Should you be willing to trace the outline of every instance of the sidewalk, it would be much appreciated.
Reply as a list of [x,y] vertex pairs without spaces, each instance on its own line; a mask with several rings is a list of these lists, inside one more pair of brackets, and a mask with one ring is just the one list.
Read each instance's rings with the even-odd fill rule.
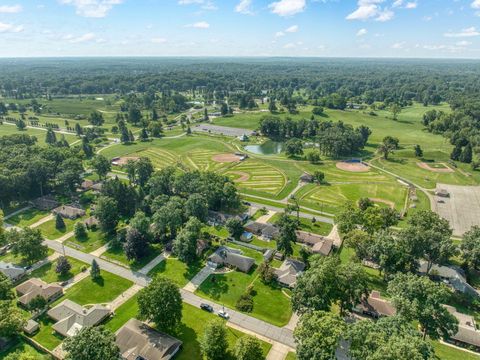
[[90,253],[90,254],[94,256],[99,257],[105,252],[108,250],[108,245],[106,244],[95,250]]
[[8,220],[10,218],[31,208],[32,206],[30,205],[25,207],[24,207],[9,214],[5,216],[4,217],[4,221]]
[[41,219],[35,223],[29,226],[31,228],[35,228],[53,219],[54,219],[53,213]]
[[167,257],[165,253],[163,253],[159,255],[151,261],[141,269],[138,272],[142,274],[146,275],[156,266],[166,259],[166,257]]
[[207,265],[200,271],[200,272],[196,274],[194,278],[193,278],[185,285],[183,289],[190,292],[195,292],[198,287],[207,279],[209,275],[213,273],[215,269]]
[[291,349],[287,346],[277,342],[276,341],[273,345],[266,358],[266,360],[284,360],[292,349]]
[[114,311],[140,291],[142,288],[139,284],[135,284],[132,286],[123,293],[120,295],[109,304],[110,310]]
[[268,210],[268,213],[260,217],[255,221],[258,223],[267,224],[270,219],[276,214],[276,212],[272,210]]

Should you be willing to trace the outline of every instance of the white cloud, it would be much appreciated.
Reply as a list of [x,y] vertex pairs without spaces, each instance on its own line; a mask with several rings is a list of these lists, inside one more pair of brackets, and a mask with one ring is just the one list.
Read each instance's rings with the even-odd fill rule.
[[405,42],[397,42],[399,43],[395,43],[390,47],[393,49],[403,49],[405,46]]
[[[346,17],[347,20],[360,20],[364,21],[372,18],[378,21],[383,22],[391,20],[394,16],[394,12],[387,8],[383,8],[379,5],[383,3],[386,0],[358,0],[357,5],[357,9]],[[396,1],[393,5],[397,4],[397,6],[403,4],[403,1]]]
[[298,25],[294,25],[292,26],[291,26],[285,30],[285,32],[290,33],[294,33],[298,32],[299,28]]
[[25,28],[21,25],[16,26],[12,24],[0,22],[0,33],[18,33],[23,31],[24,29]]
[[282,47],[286,49],[291,49],[296,47],[297,46],[293,43],[289,43],[285,45]]
[[385,22],[390,20],[394,17],[394,13],[390,10],[386,9],[386,10],[381,11],[375,19],[377,21],[381,22]]
[[417,2],[408,2],[405,6],[406,9],[413,9],[417,8],[418,5]]
[[201,5],[201,8],[205,10],[216,10],[218,9],[216,5],[210,0],[179,0],[178,3],[180,5]]
[[87,33],[77,37],[72,37],[71,35],[67,36],[70,43],[81,43],[91,41],[95,39],[96,39],[96,35],[93,33]]
[[285,33],[281,31],[277,32],[276,31],[275,37],[281,37],[285,36]]
[[166,43],[168,39],[162,38],[156,37],[158,38],[152,38],[151,41],[152,43],[161,44]]
[[280,16],[291,16],[304,11],[306,7],[306,0],[279,0],[281,1],[274,2],[268,5],[271,10],[271,12]]
[[475,29],[477,28],[473,27],[469,27],[469,28],[462,29],[460,32],[456,33],[452,33],[452,32],[444,34],[445,37],[470,37],[479,36],[480,34],[480,32]]
[[206,29],[210,28],[210,24],[209,23],[205,21],[201,21],[201,22],[194,23],[192,24],[186,25],[186,27],[190,27],[200,29]]
[[400,8],[409,9],[413,9],[417,8],[418,4],[416,1],[412,1],[405,3],[404,0],[396,0],[392,5],[393,8]]
[[23,9],[21,5],[3,5],[1,6],[0,7],[0,13],[18,13],[22,11]]
[[59,0],[61,4],[71,5],[75,7],[77,14],[84,17],[98,18],[102,18],[106,16],[111,9],[116,5],[122,4],[123,0]]
[[458,46],[465,47],[470,45],[473,43],[465,40],[462,41],[460,41],[455,44]]
[[474,0],[471,5],[472,8],[476,9],[480,9],[480,0]]
[[366,35],[368,33],[367,29],[363,28],[361,29],[357,32],[356,36],[359,37]]
[[249,15],[253,14],[253,11],[251,10],[252,0],[242,0],[236,5],[235,10],[237,12],[243,14]]
[[401,7],[403,4],[403,0],[396,0],[392,5],[392,7]]

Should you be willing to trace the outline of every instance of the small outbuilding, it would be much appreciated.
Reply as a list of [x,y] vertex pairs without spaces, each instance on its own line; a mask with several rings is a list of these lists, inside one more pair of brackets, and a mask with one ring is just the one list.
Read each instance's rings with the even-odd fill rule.
[[315,180],[314,179],[313,175],[309,174],[305,172],[300,177],[300,181],[306,183],[311,183]]
[[23,329],[26,334],[28,335],[32,335],[38,331],[39,329],[39,323],[32,319],[29,319]]

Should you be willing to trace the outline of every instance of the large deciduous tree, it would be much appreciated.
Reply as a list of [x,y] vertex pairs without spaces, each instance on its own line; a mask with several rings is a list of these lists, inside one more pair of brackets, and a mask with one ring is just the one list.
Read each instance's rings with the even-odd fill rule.
[[188,263],[194,262],[197,258],[197,243],[200,237],[201,227],[202,229],[202,224],[196,217],[191,217],[185,225],[181,230],[174,241],[173,246],[173,251],[181,261]]
[[118,204],[117,201],[110,197],[106,196],[100,196],[97,202],[97,206],[95,211],[95,215],[99,222],[100,228],[104,231],[108,233],[114,233],[119,220]]
[[464,234],[462,242],[460,246],[461,252],[462,257],[466,265],[471,269],[478,269],[480,265],[480,226],[474,226]]
[[126,256],[128,260],[133,260],[137,261],[144,257],[148,252],[149,248],[149,244],[148,239],[145,235],[135,228],[130,228],[127,230],[125,243],[123,244],[123,248],[125,252]]
[[236,360],[260,360],[264,358],[262,349],[260,341],[256,337],[246,335],[241,337],[237,340],[235,345],[234,352]]
[[203,337],[201,340],[201,348],[202,352],[207,360],[221,360],[225,359],[227,355],[228,349],[227,333],[225,325],[223,321],[219,319],[215,319],[206,324]]
[[27,263],[31,264],[46,257],[48,252],[48,247],[42,244],[44,240],[42,235],[39,229],[26,228],[17,233],[12,233],[10,239],[13,239],[11,251],[16,255],[20,255]]
[[65,360],[118,360],[120,357],[120,351],[115,342],[115,335],[111,332],[102,326],[96,327],[84,327],[79,333],[72,337],[66,339],[63,344],[63,348],[66,353]]
[[105,179],[108,173],[111,169],[111,163],[105,156],[98,154],[100,155],[97,155],[92,159],[91,164],[94,169],[98,175],[100,179]]

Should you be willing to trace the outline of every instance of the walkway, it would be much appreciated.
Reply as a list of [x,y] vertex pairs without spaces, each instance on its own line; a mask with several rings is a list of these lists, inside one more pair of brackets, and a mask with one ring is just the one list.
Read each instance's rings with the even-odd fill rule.
[[277,342],[276,341],[273,345],[266,358],[266,360],[284,360],[292,349],[285,345]]
[[61,256],[58,252],[54,252],[53,254],[42,260],[32,265],[31,268],[26,272],[29,274],[30,274],[36,270],[49,263],[54,261],[60,257]]
[[68,280],[66,285],[63,287],[64,291],[68,289],[77,283],[89,276],[90,276],[90,268],[89,268],[84,271],[77,274],[73,277]]
[[268,210],[268,213],[260,217],[255,221],[258,223],[267,224],[270,219],[276,214],[276,212],[272,210]]
[[70,232],[55,240],[56,241],[60,242],[61,243],[62,243],[70,238],[74,236],[74,232],[72,232],[74,231]]
[[192,293],[194,293],[198,288],[208,277],[210,275],[215,271],[215,269],[207,265],[206,266],[202,268],[203,269],[194,276],[184,287],[183,289]]
[[285,328],[293,331],[296,327],[299,320],[299,317],[297,313],[293,312],[288,324],[283,327]]
[[145,266],[141,269],[140,268],[139,273],[146,275],[154,268],[163,261],[167,258],[167,255],[164,253],[162,253],[159,255],[151,261]]
[[115,311],[117,309],[127,301],[139,292],[143,287],[140,286],[136,284],[135,284],[121,294],[109,304],[109,307],[111,311]]
[[49,221],[54,219],[54,215],[53,214],[47,215],[49,216],[44,217],[35,223],[30,225],[29,227],[31,228],[35,228]]
[[108,250],[108,244],[106,244],[91,252],[90,254],[94,256],[99,257]]
[[333,245],[339,250],[342,244],[342,240],[338,230],[338,226],[336,225],[334,225],[331,231],[327,237],[327,238],[332,240],[333,241]]
[[32,206],[31,207],[30,205],[15,211],[3,217],[4,221],[5,221],[12,217],[16,216],[16,215],[25,211],[31,208]]

